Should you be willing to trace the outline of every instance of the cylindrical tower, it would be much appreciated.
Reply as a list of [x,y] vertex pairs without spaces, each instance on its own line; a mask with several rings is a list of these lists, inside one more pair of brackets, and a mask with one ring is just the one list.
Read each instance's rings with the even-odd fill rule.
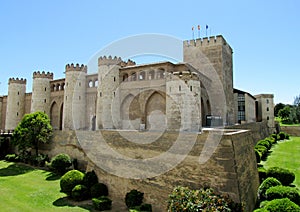
[[98,59],[98,80],[99,84],[98,88],[97,109],[97,116],[96,114],[97,122],[97,129],[107,129],[120,128],[120,110],[119,83],[120,85],[119,73],[120,65],[122,61],[120,57],[118,58],[116,57],[112,58],[111,56],[107,57],[105,56]]
[[31,112],[39,111],[44,112],[50,117],[50,96],[51,94],[50,81],[53,80],[53,73],[48,73],[50,72],[45,73],[44,70],[41,74],[39,71],[33,73],[32,97],[31,110]]
[[26,83],[26,79],[20,78],[22,79],[16,78],[10,78],[9,81],[7,103],[5,127],[6,130],[10,130],[15,129],[19,122],[20,122],[24,115],[25,109],[25,103]]
[[64,101],[63,110],[63,130],[72,130],[85,129],[86,122],[85,124],[86,116],[86,82],[87,66],[83,65],[76,64],[75,67],[74,64],[67,64],[65,71],[66,76],[65,81]]
[[179,72],[170,73],[167,77],[166,86],[166,92],[167,96],[166,103],[166,113],[167,117],[168,129],[172,130],[187,131],[201,131],[201,86],[199,78],[197,74],[189,71],[181,71]]

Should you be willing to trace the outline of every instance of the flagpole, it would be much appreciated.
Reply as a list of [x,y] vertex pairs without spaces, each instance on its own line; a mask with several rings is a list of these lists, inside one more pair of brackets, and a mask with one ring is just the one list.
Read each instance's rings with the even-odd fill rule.
[[198,39],[200,39],[200,25],[198,25]]
[[207,33],[208,25],[206,25],[206,36],[207,38]]

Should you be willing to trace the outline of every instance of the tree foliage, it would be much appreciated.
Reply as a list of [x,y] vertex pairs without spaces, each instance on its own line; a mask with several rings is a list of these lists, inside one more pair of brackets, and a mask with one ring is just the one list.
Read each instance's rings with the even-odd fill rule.
[[35,150],[37,156],[38,154],[38,147],[39,143],[45,143],[49,141],[52,135],[52,127],[50,123],[50,120],[47,114],[38,111],[30,114],[26,114],[18,125],[14,131],[12,138],[12,140],[13,144],[17,146],[20,151],[24,151],[28,148],[34,148]]

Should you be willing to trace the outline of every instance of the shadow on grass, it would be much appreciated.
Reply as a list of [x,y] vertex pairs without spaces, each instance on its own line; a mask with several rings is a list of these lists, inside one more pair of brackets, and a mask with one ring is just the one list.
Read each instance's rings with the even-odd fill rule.
[[67,197],[62,197],[53,202],[53,205],[57,207],[79,207],[85,209],[89,211],[95,211],[92,204],[86,203],[86,201],[82,202],[75,202],[70,199]]
[[46,180],[48,181],[52,181],[59,180],[61,177],[62,176],[56,173],[51,172],[46,175]]
[[0,169],[0,177],[12,176],[21,175],[32,171],[36,169],[33,168],[28,166],[17,164],[13,163],[15,164],[12,164],[5,168]]

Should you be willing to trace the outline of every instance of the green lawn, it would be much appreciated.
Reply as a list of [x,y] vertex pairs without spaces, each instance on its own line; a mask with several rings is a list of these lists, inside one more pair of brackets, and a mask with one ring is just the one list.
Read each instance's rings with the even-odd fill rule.
[[272,152],[268,157],[266,161],[261,162],[266,169],[272,167],[272,166],[276,166],[289,169],[295,173],[296,177],[294,183],[299,189],[300,187],[300,137],[290,137],[290,140],[286,141],[278,142],[278,144],[274,145],[273,146],[271,150]]
[[90,211],[91,206],[88,204],[83,204],[79,207],[74,205],[71,201],[67,199],[65,194],[59,192],[60,188],[59,183],[59,177],[50,172],[15,163],[11,163],[4,161],[0,161],[0,194],[1,206],[0,211],[4,212],[19,211],[25,212],[46,211]]

